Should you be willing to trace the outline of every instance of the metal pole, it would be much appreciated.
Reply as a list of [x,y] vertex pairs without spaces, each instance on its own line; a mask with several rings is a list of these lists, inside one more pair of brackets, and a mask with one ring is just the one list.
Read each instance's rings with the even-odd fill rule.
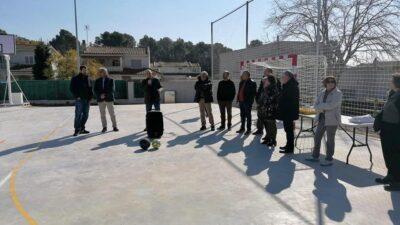
[[319,58],[320,52],[320,45],[321,35],[320,37],[321,31],[320,27],[321,25],[321,0],[318,0],[317,3],[317,14],[318,12],[317,19],[317,26],[316,45],[316,51],[317,63],[315,81],[316,83],[315,92],[316,99],[319,91],[319,82],[320,84],[319,77],[319,70],[320,56]]
[[246,48],[250,47],[249,46],[248,38],[249,26],[249,1],[247,1],[246,4]]
[[213,33],[213,24],[215,23],[211,22],[211,80],[213,84],[214,76],[214,48]]
[[317,3],[317,9],[318,13],[317,18],[317,27],[316,44],[316,55],[319,56],[320,50],[319,41],[320,43],[320,35],[321,31],[320,27],[321,23],[321,0],[318,0]]
[[9,104],[12,105],[13,105],[12,94],[11,76],[10,65],[10,56],[8,55],[4,55],[4,57],[6,64],[6,70],[7,82],[8,92]]
[[76,0],[74,0],[74,4],[75,20],[75,27],[76,39],[76,43],[77,59],[77,70],[79,73],[80,63],[80,51],[79,44],[78,31],[77,14]]

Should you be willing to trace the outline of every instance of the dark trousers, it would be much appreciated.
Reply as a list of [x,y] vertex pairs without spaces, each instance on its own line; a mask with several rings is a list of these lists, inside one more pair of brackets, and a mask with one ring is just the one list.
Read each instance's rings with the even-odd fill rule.
[[392,177],[393,178],[395,182],[400,182],[400,139],[399,137],[400,129],[393,126],[383,124],[382,126],[380,135],[381,139],[381,145],[382,147],[385,164],[388,170],[388,175]]
[[258,118],[256,123],[257,129],[257,131],[262,131],[265,126],[265,122],[263,122],[261,118]]
[[221,126],[225,126],[226,117],[226,113],[227,113],[227,117],[228,123],[227,121],[228,127],[231,126],[232,116],[232,101],[220,101],[218,102],[220,111],[221,119]]
[[271,140],[276,141],[277,131],[276,121],[274,120],[264,120],[263,123],[264,128],[265,126],[266,134],[266,138],[267,140]]
[[88,100],[82,99],[80,99],[75,101],[75,114],[74,127],[76,131],[84,130],[85,129],[85,125],[88,119],[89,113],[90,104]]
[[283,122],[284,130],[286,134],[287,144],[286,142],[286,147],[287,151],[292,152],[294,151],[294,121],[292,120],[284,120]]
[[146,103],[146,112],[147,112],[151,111],[153,106],[154,106],[155,111],[156,110],[160,110],[160,101],[156,101],[158,102],[152,102]]
[[326,160],[332,161],[333,159],[334,152],[335,146],[335,136],[337,129],[338,126],[325,126],[325,121],[324,117],[320,117],[314,137],[314,147],[312,155],[313,155],[313,158],[319,158],[320,154],[321,142],[323,137],[326,131],[327,136],[326,147]]
[[251,129],[252,117],[251,112],[252,108],[252,104],[251,104],[244,102],[239,102],[240,109],[241,125],[241,129],[244,129],[246,124],[247,124],[247,130],[250,131]]

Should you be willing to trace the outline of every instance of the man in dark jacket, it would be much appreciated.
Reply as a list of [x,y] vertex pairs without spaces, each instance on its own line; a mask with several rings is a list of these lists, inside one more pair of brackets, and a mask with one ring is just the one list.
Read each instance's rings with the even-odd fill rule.
[[391,86],[391,90],[387,101],[385,104],[383,109],[376,118],[377,122],[379,121],[379,126],[374,125],[374,129],[380,132],[381,143],[385,164],[387,168],[388,172],[386,177],[382,178],[377,178],[376,181],[378,183],[385,184],[388,185],[383,188],[388,191],[400,191],[400,140],[399,136],[400,132],[400,75],[394,75],[392,81]]
[[101,133],[105,133],[107,130],[106,107],[108,110],[112,123],[113,127],[113,131],[117,132],[118,131],[114,109],[114,95],[115,89],[114,80],[108,76],[108,72],[106,68],[102,67],[99,70],[101,77],[95,80],[94,91],[96,95],[101,117],[102,126],[103,128]]
[[281,149],[280,153],[294,153],[294,121],[299,118],[299,90],[298,83],[295,78],[293,73],[286,71],[281,78],[282,88],[279,99],[278,106],[278,119],[283,121],[284,129],[286,133],[287,142],[285,146],[279,148]]
[[217,96],[217,98],[220,110],[221,118],[221,126],[217,129],[222,130],[226,129],[225,128],[225,120],[226,122],[225,110],[227,111],[228,123],[227,122],[228,129],[231,129],[232,113],[232,103],[235,97],[236,92],[234,83],[230,80],[228,71],[223,72],[223,80],[220,81],[218,85]]
[[[160,110],[160,94],[162,87],[159,80],[154,76],[153,72],[149,69],[145,71],[145,73],[146,79],[142,80],[142,85],[144,92],[144,100],[146,107],[146,113],[150,111],[151,111],[153,106],[155,110]],[[147,128],[145,128],[144,131],[147,131]]]
[[239,90],[237,96],[237,100],[239,103],[240,108],[241,126],[240,130],[237,131],[237,133],[243,133],[245,130],[245,126],[247,121],[247,130],[244,135],[249,135],[251,132],[251,127],[252,119],[251,114],[252,106],[256,95],[257,89],[256,81],[255,83],[251,78],[250,80],[250,72],[248,71],[244,71],[241,77],[241,81],[239,85]]
[[142,86],[145,94],[144,99],[146,106],[146,112],[151,111],[154,104],[155,111],[156,110],[160,110],[160,92],[162,87],[159,80],[156,78],[151,70],[146,70],[145,73],[146,77],[147,78],[142,81]]
[[74,127],[75,129],[74,136],[77,136],[79,134],[87,134],[90,132],[85,129],[85,125],[87,121],[89,115],[90,101],[92,99],[93,95],[91,84],[91,82],[87,74],[87,70],[86,66],[80,66],[80,70],[79,74],[75,76],[71,79],[70,86],[70,90],[73,95],[75,99],[75,114]]
[[[252,134],[255,135],[262,135],[264,126],[263,122],[258,116],[256,126],[257,124],[257,130]],[[264,90],[263,85],[263,79],[261,79],[256,96],[256,102],[258,102],[258,100],[261,94]],[[273,74],[273,70],[270,68],[266,68],[264,71],[263,78],[270,76],[274,76]],[[277,80],[276,85],[278,93],[279,94],[280,89],[281,85],[279,80]],[[259,105],[258,108],[259,110]]]
[[206,113],[208,116],[211,129],[213,132],[215,129],[214,125],[214,121],[211,104],[213,101],[212,84],[208,77],[208,72],[204,71],[199,75],[198,80],[195,84],[195,97],[194,101],[198,103],[199,105],[200,114],[201,122],[201,126],[200,130],[205,130],[206,128]]

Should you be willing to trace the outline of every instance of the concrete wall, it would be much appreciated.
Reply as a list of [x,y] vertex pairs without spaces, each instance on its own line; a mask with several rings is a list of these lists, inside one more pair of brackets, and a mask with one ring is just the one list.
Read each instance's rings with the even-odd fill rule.
[[164,92],[167,91],[175,91],[176,93],[176,102],[179,103],[192,103],[194,100],[195,90],[194,92],[194,87],[196,80],[197,79],[179,80],[173,80],[175,79],[169,80],[171,79],[165,80],[164,78],[161,83],[163,87],[163,90],[161,94],[161,102],[164,102]]
[[131,60],[140,60],[141,62],[141,67],[138,68],[149,68],[150,64],[149,58],[148,57],[132,56],[124,55],[123,58],[123,67],[126,68],[132,68],[131,65]]

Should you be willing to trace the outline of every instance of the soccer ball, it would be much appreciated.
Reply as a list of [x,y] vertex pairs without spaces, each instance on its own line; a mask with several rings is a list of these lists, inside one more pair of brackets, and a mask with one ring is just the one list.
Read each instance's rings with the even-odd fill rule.
[[149,149],[147,148],[149,148],[151,144],[149,140],[146,138],[141,140],[140,141],[140,147],[145,151]]
[[155,149],[159,149],[159,148],[161,145],[160,141],[156,139],[154,139],[154,141],[153,139],[151,143],[153,148]]

